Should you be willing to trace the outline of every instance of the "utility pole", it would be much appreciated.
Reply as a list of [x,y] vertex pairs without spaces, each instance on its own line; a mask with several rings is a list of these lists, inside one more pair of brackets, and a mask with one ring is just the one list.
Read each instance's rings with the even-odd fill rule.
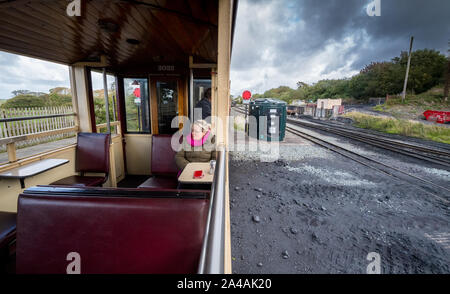
[[[448,61],[447,68],[445,75],[445,79],[444,94],[444,101],[447,101],[449,96],[450,84],[450,50],[449,48],[448,51],[447,57]],[[450,42],[450,40],[448,43],[450,49]]]
[[412,35],[411,37],[410,46],[408,60],[407,66],[405,79],[404,84],[404,86],[402,94],[402,101],[403,103],[406,97],[406,92],[408,79],[410,67],[411,57],[412,53],[412,49],[414,37]]
[[450,56],[448,59],[448,63],[446,72],[445,76],[446,78],[444,90],[444,101],[447,101],[449,96],[450,82]]

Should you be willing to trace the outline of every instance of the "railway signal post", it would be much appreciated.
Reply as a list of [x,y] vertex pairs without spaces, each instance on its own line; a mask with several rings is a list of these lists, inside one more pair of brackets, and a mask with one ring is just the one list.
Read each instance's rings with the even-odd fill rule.
[[248,131],[248,106],[250,102],[251,97],[252,95],[250,91],[246,90],[247,91],[244,91],[242,95],[243,99],[243,103],[245,106],[245,133],[249,132]]

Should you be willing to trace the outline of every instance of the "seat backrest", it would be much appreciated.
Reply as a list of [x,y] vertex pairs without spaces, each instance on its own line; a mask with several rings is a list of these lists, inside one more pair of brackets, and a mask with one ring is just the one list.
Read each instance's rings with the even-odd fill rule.
[[79,133],[77,138],[76,155],[76,164],[75,168],[77,172],[84,172],[103,173],[108,174],[110,166],[109,154],[110,150],[110,134],[92,133]]
[[16,227],[16,218],[17,214],[16,213],[6,212],[0,211],[0,250],[11,241],[15,235]]
[[152,135],[151,171],[152,175],[159,175],[176,176],[178,172],[178,168],[175,163],[175,158],[176,152],[172,149],[171,144],[172,135]]
[[47,195],[20,194],[18,202],[18,215],[16,251],[16,273],[42,274],[47,273],[65,274],[73,260],[69,254],[73,252],[79,255],[80,274],[100,273],[142,273],[153,273],[164,274],[168,273],[189,274],[196,273],[199,261],[205,230],[209,203],[209,199],[149,198],[109,197],[52,195],[50,191]]

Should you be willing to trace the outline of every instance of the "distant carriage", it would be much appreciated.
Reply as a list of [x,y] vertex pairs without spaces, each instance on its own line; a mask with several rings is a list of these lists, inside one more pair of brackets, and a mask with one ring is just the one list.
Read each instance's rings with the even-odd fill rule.
[[303,107],[299,106],[292,105],[288,105],[287,108],[287,115],[289,116],[293,116],[298,115],[303,112]]
[[287,105],[287,116],[298,116],[302,115],[322,117],[330,117],[334,115],[339,115],[344,113],[344,106],[339,104],[333,105],[329,107],[323,107],[323,103],[319,104],[313,103],[308,103],[300,106],[294,105]]

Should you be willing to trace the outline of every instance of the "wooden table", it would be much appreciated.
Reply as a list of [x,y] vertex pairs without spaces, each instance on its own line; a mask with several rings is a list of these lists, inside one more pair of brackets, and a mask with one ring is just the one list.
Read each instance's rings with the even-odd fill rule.
[[[178,179],[178,181],[182,184],[212,184],[212,183],[214,179],[214,174],[209,174],[210,168],[210,162],[200,163],[195,162],[197,163],[190,163],[186,166],[181,174]],[[204,175],[203,178],[199,179],[194,179],[193,175],[195,171],[199,171],[197,170],[202,170]]]
[[68,163],[70,161],[66,159],[45,159],[39,161],[12,169],[2,173],[0,173],[0,178],[13,179],[19,179],[21,184],[21,188],[24,189],[25,187],[24,179],[40,174],[57,167]]

